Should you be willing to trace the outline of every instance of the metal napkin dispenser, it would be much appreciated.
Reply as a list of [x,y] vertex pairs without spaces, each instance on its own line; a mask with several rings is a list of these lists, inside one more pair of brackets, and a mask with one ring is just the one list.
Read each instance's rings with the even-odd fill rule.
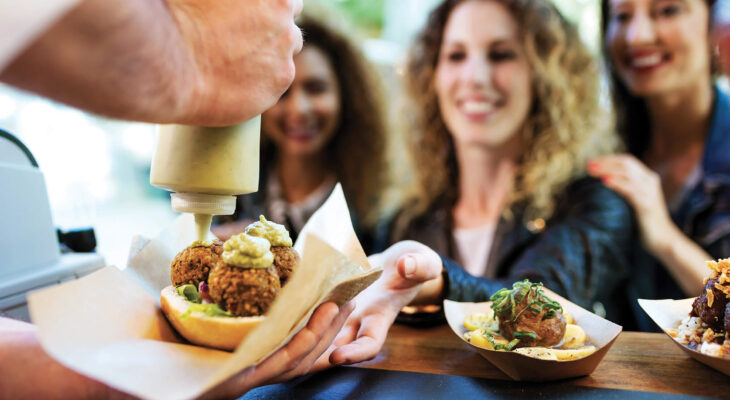
[[24,308],[26,293],[30,290],[56,284],[82,276],[105,265],[103,257],[95,253],[60,253],[57,235],[53,222],[44,176],[32,154],[22,142],[7,132],[0,130],[0,312],[22,319],[27,319],[27,314]]

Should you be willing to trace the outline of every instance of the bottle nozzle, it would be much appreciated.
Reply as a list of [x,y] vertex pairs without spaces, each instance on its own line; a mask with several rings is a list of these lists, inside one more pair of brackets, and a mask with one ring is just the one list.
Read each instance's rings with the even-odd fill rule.
[[178,212],[197,214],[218,215],[230,215],[234,213],[236,206],[236,197],[228,195],[217,195],[194,193],[171,193],[171,204],[173,209]]

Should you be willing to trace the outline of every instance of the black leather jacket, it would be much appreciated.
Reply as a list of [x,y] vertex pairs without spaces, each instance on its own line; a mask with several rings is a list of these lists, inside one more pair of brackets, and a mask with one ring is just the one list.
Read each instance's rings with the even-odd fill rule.
[[502,218],[498,225],[488,263],[496,263],[497,280],[472,276],[452,260],[456,254],[451,232],[449,210],[437,207],[411,223],[401,232],[392,232],[390,242],[409,239],[424,243],[441,254],[445,268],[445,298],[458,301],[487,301],[491,294],[504,287],[510,287],[513,282],[527,278],[535,282],[543,282],[545,286],[583,307],[606,315],[609,319],[621,323],[627,316],[626,298],[622,287],[629,275],[629,252],[635,232],[632,213],[627,203],[617,194],[593,178],[582,178],[569,185],[558,200],[554,214],[544,225],[543,229],[528,229],[519,210],[514,210],[514,218],[507,220]]

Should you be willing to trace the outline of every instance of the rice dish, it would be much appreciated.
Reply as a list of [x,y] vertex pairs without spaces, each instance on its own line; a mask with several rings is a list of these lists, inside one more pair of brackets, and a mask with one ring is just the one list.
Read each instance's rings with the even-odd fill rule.
[[668,330],[668,334],[680,343],[694,350],[711,356],[730,359],[730,258],[707,262],[708,268],[712,270],[712,274],[704,282],[704,288],[698,297],[693,301],[692,308],[688,316],[681,321],[676,329]]
[[701,321],[699,317],[688,316],[681,321],[677,329],[669,330],[668,334],[681,344],[701,353],[716,357],[726,358],[730,359],[730,340],[724,332],[714,332],[708,325]]

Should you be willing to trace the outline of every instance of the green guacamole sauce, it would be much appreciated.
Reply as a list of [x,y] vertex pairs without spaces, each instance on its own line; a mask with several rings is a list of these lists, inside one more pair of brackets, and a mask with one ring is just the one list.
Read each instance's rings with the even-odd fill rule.
[[266,239],[249,235],[245,233],[241,233],[232,237],[224,243],[222,257],[225,263],[229,265],[244,268],[267,268],[273,264],[274,257],[270,250],[271,245]]
[[263,238],[269,241],[272,246],[283,246],[292,247],[292,240],[289,233],[283,225],[269,221],[261,214],[260,220],[248,226],[245,232],[249,235]]

